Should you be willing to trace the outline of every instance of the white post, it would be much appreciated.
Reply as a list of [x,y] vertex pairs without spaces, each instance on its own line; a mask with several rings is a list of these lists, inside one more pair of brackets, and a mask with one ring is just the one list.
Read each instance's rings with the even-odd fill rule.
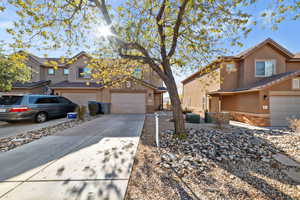
[[156,144],[158,148],[159,146],[159,114],[157,113],[155,113],[156,128]]

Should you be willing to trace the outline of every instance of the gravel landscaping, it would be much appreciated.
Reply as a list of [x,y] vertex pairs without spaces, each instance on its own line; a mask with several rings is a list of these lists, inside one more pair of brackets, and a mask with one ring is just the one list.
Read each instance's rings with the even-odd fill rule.
[[52,135],[58,132],[66,129],[69,128],[77,126],[85,122],[96,118],[88,115],[84,121],[80,120],[69,120],[53,125],[43,128],[35,130],[22,133],[15,136],[0,138],[0,152],[3,152],[8,151],[17,147],[41,138],[50,135]]
[[130,180],[126,199],[247,199],[300,199],[300,134],[292,133],[289,129],[283,130],[252,130],[244,128],[232,126],[227,126],[221,130],[214,127],[204,126],[187,125],[189,134],[187,140],[180,140],[173,136],[172,123],[169,122],[170,116],[162,116],[160,120],[161,148],[159,149],[155,148],[154,127],[154,117],[149,115],[146,119],[144,128],[136,156],[132,175]]

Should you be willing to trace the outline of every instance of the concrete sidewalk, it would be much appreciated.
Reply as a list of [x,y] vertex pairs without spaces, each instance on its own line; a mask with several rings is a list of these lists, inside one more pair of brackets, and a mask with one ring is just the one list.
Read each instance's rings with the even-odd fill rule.
[[[0,174],[0,199],[17,200],[21,199],[24,200],[41,199],[45,200],[76,199],[92,200],[101,199],[123,199],[125,194],[133,163],[133,161],[144,122],[144,115],[109,115],[83,124],[79,127],[75,127],[62,132],[54,136],[50,136],[24,146],[16,149],[15,152],[11,151],[0,154],[0,165],[1,169]],[[17,159],[24,165],[29,165],[29,163],[22,161],[22,152],[32,153],[35,148],[37,156],[26,155],[30,158],[24,159],[35,163],[24,169],[20,170],[21,165],[13,170],[7,170],[8,165],[13,166]],[[34,161],[34,157],[38,160],[42,160],[38,153],[45,154],[42,148],[50,149],[48,158],[44,157],[44,162],[40,162]],[[63,153],[54,155],[55,149],[59,148],[61,152],[63,147],[67,147]],[[8,163],[3,169],[2,163]],[[54,150],[49,147],[54,145]]]

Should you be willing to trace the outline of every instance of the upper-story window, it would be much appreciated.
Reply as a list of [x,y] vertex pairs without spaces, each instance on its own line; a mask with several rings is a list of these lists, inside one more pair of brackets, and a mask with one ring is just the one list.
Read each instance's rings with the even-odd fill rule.
[[63,70],[63,74],[66,75],[70,74],[69,73],[69,69],[65,68]]
[[274,60],[257,60],[255,64],[255,76],[258,77],[266,77],[274,75],[276,72],[276,61]]
[[229,72],[233,71],[235,68],[235,67],[234,63],[227,63],[226,66],[226,71]]
[[55,72],[54,68],[48,68],[48,75],[54,75],[55,73]]
[[78,68],[78,77],[81,78],[91,78],[91,69],[86,67],[82,68]]

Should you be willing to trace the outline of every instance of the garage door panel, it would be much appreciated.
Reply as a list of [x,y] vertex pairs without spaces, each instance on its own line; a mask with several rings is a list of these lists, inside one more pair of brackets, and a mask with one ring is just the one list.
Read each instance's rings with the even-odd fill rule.
[[271,96],[270,99],[270,104],[271,124],[273,126],[288,126],[288,119],[291,118],[295,117],[300,118],[300,97],[298,96]]
[[112,93],[111,96],[111,112],[114,113],[146,113],[145,98],[145,94],[143,93]]
[[62,97],[63,96],[69,99],[75,103],[81,105],[87,105],[88,103],[88,101],[96,101],[96,93],[62,93]]

